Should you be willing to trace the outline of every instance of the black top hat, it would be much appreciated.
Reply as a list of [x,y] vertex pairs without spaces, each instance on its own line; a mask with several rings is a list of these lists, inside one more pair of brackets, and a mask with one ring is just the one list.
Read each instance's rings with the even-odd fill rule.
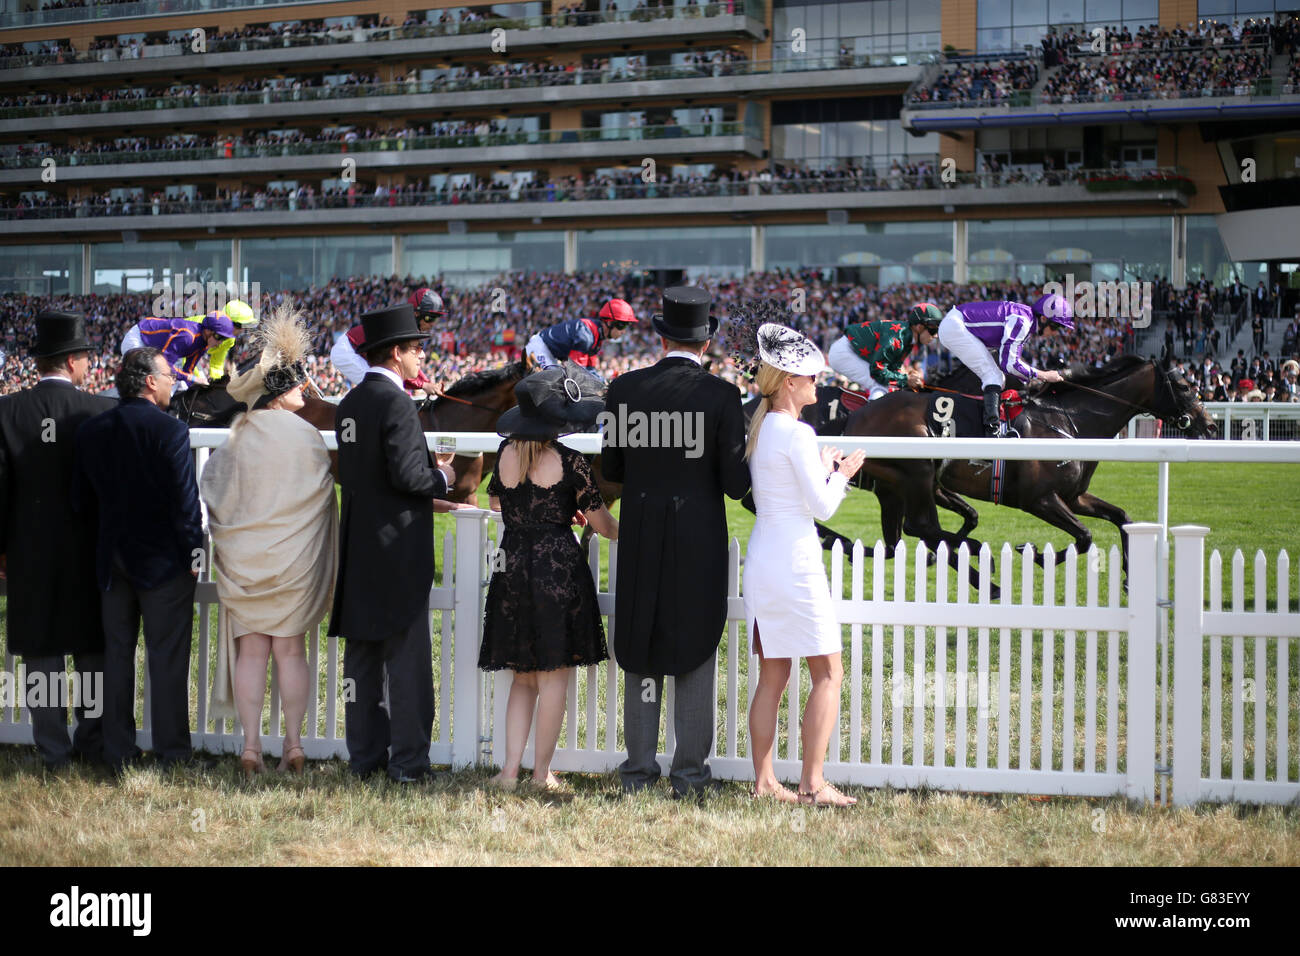
[[362,314],[362,322],[365,338],[363,351],[367,352],[402,342],[425,339],[429,337],[428,333],[421,331],[418,326],[413,308],[408,303],[388,308],[376,310]]
[[604,407],[604,384],[595,376],[569,359],[561,366],[556,366],[528,375],[514,386],[518,404],[504,413],[498,421],[498,435],[514,439],[546,440],[592,428]]
[[83,316],[77,313],[57,311],[43,311],[36,316],[37,335],[32,354],[37,358],[47,358],[82,351],[90,351],[91,347],[86,337]]
[[683,343],[694,343],[703,342],[713,337],[718,327],[718,319],[710,314],[711,297],[705,289],[689,286],[679,286],[666,289],[663,294],[663,311],[652,316],[652,324],[657,332],[670,340]]

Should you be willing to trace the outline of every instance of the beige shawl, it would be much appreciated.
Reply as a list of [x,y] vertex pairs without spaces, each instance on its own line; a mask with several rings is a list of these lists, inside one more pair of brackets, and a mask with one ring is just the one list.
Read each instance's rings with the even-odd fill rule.
[[209,712],[216,719],[235,717],[233,682],[237,637],[251,632],[286,637],[310,632],[311,638],[331,605],[337,562],[338,517],[328,452],[318,432],[307,422],[289,411],[269,409],[238,416],[226,443],[213,453],[200,480],[200,494],[207,507],[214,554],[212,566],[221,606],[218,624],[218,656]]

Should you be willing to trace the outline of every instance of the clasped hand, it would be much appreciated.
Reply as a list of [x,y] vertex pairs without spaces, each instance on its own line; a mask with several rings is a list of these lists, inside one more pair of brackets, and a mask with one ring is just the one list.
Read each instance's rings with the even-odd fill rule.
[[[845,456],[839,449],[833,446],[827,446],[822,448],[820,452],[822,463],[828,472],[835,471],[850,479],[856,474],[865,460],[865,452],[860,448]],[[834,467],[838,463],[838,470]]]

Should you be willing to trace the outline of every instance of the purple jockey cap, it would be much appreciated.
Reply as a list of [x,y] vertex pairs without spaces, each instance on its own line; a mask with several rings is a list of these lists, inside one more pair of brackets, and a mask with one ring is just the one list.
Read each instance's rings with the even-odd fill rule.
[[223,339],[232,339],[236,337],[236,332],[234,324],[230,318],[221,311],[207,313],[202,323],[202,328],[213,332]]
[[1032,308],[1034,314],[1047,319],[1056,325],[1064,329],[1071,330],[1075,328],[1072,308],[1068,300],[1059,294],[1047,294],[1040,297],[1033,303]]

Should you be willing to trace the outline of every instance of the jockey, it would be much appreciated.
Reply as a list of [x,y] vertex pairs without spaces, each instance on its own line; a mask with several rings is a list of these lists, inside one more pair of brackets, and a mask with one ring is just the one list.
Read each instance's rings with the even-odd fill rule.
[[913,347],[913,340],[927,346],[934,338],[943,315],[937,306],[929,302],[916,305],[908,312],[904,321],[880,319],[848,326],[844,335],[835,341],[828,351],[828,362],[835,371],[858,384],[867,394],[868,400],[875,399],[905,384],[918,389],[923,383],[923,373],[917,367],[904,374],[901,365]]
[[209,313],[203,317],[169,319],[159,318],[145,318],[130,329],[122,339],[121,350],[123,354],[133,348],[147,346],[158,348],[177,376],[173,392],[183,391],[192,384],[206,384],[205,378],[197,369],[198,362],[212,348],[216,348],[228,340],[233,341],[236,335],[235,325],[223,310]]
[[[369,364],[360,353],[365,349],[365,339],[363,326],[359,324],[354,326],[334,344],[330,354],[331,361],[353,387],[358,384],[370,370]],[[422,287],[414,292],[408,300],[415,311],[420,330],[427,333],[437,319],[448,314],[441,297],[433,289]],[[415,377],[404,382],[407,389],[413,392],[432,384],[420,369]]]
[[594,372],[595,358],[606,339],[617,339],[630,324],[637,323],[633,310],[625,300],[614,298],[608,300],[595,318],[577,318],[564,321],[549,327],[531,337],[524,351],[536,360],[539,367],[544,368],[562,364],[565,359],[570,359]]
[[1072,309],[1068,301],[1060,295],[1042,295],[1031,305],[1008,301],[973,302],[958,306],[950,310],[939,325],[938,341],[980,378],[983,389],[985,428],[992,438],[1002,433],[999,412],[1000,393],[1005,383],[1005,373],[1014,374],[1028,381],[1060,382],[1063,378],[1059,372],[1035,370],[1021,359],[1022,349],[1038,318],[1039,332],[1050,336],[1053,325],[1069,330],[1074,328]]
[[[208,351],[209,379],[214,382],[226,375],[225,361],[236,340],[232,338],[224,339]],[[257,325],[257,320],[249,305],[239,300],[229,301],[222,311],[236,327],[236,332],[242,331]],[[203,317],[192,315],[191,319],[201,321]]]

